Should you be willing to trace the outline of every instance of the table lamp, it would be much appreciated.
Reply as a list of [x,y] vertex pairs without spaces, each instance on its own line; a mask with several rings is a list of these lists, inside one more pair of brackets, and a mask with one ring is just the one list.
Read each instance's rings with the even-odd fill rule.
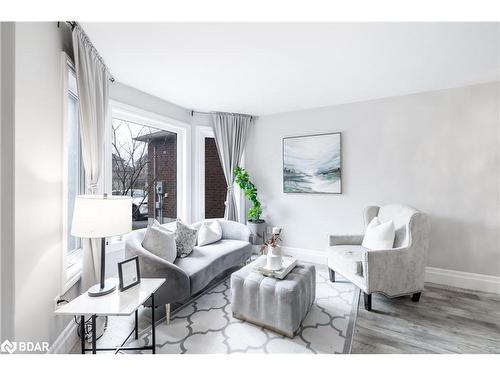
[[106,237],[121,235],[125,234],[131,231],[132,227],[132,201],[131,197],[125,196],[111,196],[105,195],[81,195],[76,197],[72,222],[71,235],[76,237],[94,239],[101,238],[101,252],[100,283],[93,286],[88,290],[88,296],[95,297],[105,295],[114,291],[117,285],[105,279],[105,259]]

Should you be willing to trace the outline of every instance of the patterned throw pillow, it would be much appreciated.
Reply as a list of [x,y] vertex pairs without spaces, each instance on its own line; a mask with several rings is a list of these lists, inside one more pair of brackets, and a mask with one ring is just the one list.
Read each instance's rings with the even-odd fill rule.
[[192,228],[184,223],[178,218],[176,222],[177,228],[175,238],[177,250],[177,257],[182,258],[188,256],[192,252],[197,240],[197,229]]

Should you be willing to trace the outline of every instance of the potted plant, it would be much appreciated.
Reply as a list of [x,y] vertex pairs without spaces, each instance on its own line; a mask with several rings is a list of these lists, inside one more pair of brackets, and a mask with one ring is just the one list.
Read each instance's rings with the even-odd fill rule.
[[237,166],[234,171],[235,179],[236,184],[244,191],[245,195],[250,201],[252,205],[248,212],[247,217],[248,218],[247,225],[252,234],[252,244],[257,245],[262,244],[265,230],[265,220],[261,219],[262,211],[262,207],[257,195],[257,189],[254,184],[250,180],[249,175],[247,171],[241,167]]

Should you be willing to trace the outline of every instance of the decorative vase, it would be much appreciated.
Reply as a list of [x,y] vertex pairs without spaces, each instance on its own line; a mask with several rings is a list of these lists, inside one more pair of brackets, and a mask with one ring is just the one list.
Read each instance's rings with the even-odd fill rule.
[[263,244],[264,236],[265,236],[266,224],[265,220],[260,219],[258,220],[248,220],[247,222],[247,226],[250,230],[251,234],[251,244],[254,245],[259,245]]
[[280,247],[278,246],[268,246],[267,256],[266,267],[269,270],[274,270],[272,271],[278,270],[282,268],[282,252]]

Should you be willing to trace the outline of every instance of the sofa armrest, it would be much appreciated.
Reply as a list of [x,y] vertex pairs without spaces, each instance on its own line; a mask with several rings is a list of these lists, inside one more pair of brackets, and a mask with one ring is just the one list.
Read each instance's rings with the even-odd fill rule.
[[158,292],[158,304],[165,304],[180,301],[190,297],[190,279],[186,272],[179,267],[151,253],[142,246],[142,239],[140,234],[133,233],[126,239],[125,246],[125,257],[139,256],[140,269],[141,277],[146,278],[165,278],[166,282],[162,286]]
[[409,247],[397,247],[399,248],[383,249],[377,250],[367,249],[366,254],[367,260],[384,259],[389,259],[390,257],[397,256],[405,256],[408,252]]
[[418,263],[417,255],[408,246],[384,250],[369,250],[363,253],[363,264],[365,268],[365,276],[367,284],[367,292],[383,291],[392,296],[423,290],[425,267],[418,267]]
[[361,244],[363,240],[363,235],[355,235],[352,234],[348,235],[330,235],[329,238],[329,243],[328,241],[329,246],[346,245],[361,245]]

